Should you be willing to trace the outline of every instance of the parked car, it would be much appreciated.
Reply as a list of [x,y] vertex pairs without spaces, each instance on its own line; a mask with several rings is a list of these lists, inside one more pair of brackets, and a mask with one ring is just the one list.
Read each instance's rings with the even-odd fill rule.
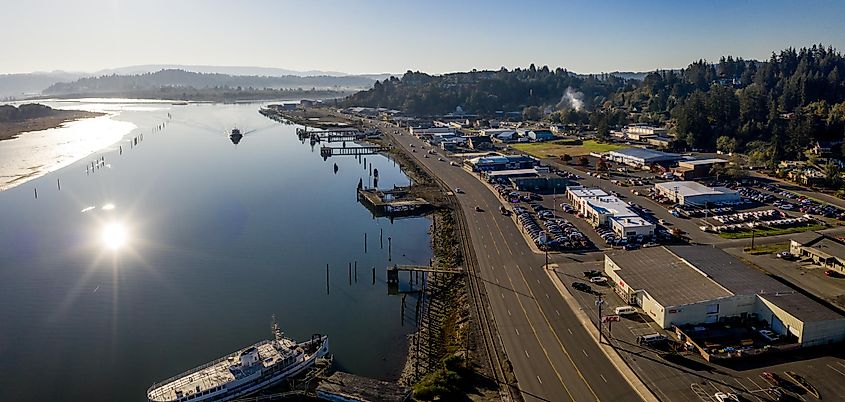
[[455,188],[455,193],[459,194],[463,194],[465,192],[460,188]]
[[571,286],[575,289],[580,291],[587,292],[592,292],[592,288],[588,285],[584,283],[580,282],[573,282]]
[[584,271],[583,274],[585,277],[590,278],[598,276],[601,276],[601,272],[596,270],[590,270],[588,271]]
[[623,306],[615,308],[614,313],[617,315],[628,315],[635,314],[638,312],[637,311],[634,307],[630,306]]
[[787,260],[792,260],[797,259],[797,257],[788,251],[783,251],[776,254],[776,257]]
[[607,278],[606,278],[602,276],[595,276],[591,278],[590,279],[590,283],[592,283],[598,285],[603,285],[607,283]]
[[761,336],[770,342],[774,342],[780,339],[779,335],[770,330],[766,329],[762,329],[758,331]]

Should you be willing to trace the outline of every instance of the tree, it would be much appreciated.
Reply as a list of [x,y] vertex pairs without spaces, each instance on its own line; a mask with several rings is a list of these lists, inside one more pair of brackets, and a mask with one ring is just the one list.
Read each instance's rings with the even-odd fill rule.
[[587,166],[589,163],[589,159],[585,156],[580,156],[578,161],[581,166]]
[[602,158],[598,160],[596,165],[596,169],[600,171],[606,171],[608,170],[608,166],[606,162],[603,158]]
[[568,164],[574,158],[568,154],[563,154],[561,157],[561,158],[563,162]]
[[729,154],[733,154],[736,150],[737,146],[737,142],[735,138],[730,137],[726,136],[719,136],[716,141],[716,149],[724,153]]
[[523,119],[532,121],[536,121],[542,119],[542,112],[539,107],[535,106],[531,106],[523,109]]
[[826,180],[827,185],[833,188],[837,188],[841,186],[842,182],[841,174],[841,170],[837,164],[833,163],[829,158],[824,169]]

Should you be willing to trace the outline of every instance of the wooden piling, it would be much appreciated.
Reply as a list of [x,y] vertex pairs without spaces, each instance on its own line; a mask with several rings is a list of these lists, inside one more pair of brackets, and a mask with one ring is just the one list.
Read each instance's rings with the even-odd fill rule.
[[366,255],[367,251],[367,234],[365,231],[364,236],[364,252]]
[[34,188],[34,192],[35,198],[36,199],[38,198],[37,189],[38,188]]
[[383,230],[384,229],[380,228],[380,248],[383,249]]
[[392,241],[391,237],[388,237],[388,251],[389,261],[392,261]]
[[57,179],[57,187],[60,192],[61,190],[60,179]]
[[376,273],[375,266],[372,266],[372,285],[375,285],[376,281]]
[[354,264],[354,282],[357,283],[357,261],[355,261]]
[[349,282],[349,285],[353,284],[352,283],[352,264],[350,261],[348,269]]

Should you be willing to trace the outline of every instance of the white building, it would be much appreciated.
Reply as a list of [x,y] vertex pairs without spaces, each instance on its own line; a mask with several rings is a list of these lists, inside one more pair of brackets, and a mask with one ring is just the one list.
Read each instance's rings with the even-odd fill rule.
[[628,238],[638,236],[653,236],[656,226],[641,217],[631,209],[629,205],[617,197],[606,193],[598,188],[587,188],[579,186],[574,186],[567,189],[567,197],[572,204],[585,218],[592,226],[607,226],[619,237]]
[[845,340],[845,317],[837,313],[750,267],[719,249],[711,246],[669,246],[606,254],[604,271],[617,292],[627,303],[640,306],[647,315],[663,328],[686,324],[716,323],[728,318],[754,318],[764,321],[777,333],[794,335],[802,346],[822,345]]
[[681,159],[681,155],[643,148],[626,148],[608,152],[603,155],[612,161],[624,164],[638,168],[658,164],[666,165],[671,164]]
[[691,181],[671,181],[673,182],[656,183],[654,187],[657,194],[665,197],[676,203],[683,205],[692,205],[703,206],[709,203],[733,203],[741,201],[741,198],[737,192],[723,187],[713,188],[705,186],[697,182]]
[[422,139],[430,139],[433,135],[438,134],[449,134],[447,133],[455,134],[455,130],[453,128],[445,127],[431,127],[427,128],[411,127],[410,129],[410,133],[415,136]]

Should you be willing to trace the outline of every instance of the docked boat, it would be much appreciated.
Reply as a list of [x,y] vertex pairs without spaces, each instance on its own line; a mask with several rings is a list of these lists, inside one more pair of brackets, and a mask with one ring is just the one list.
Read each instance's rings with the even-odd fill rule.
[[243,135],[239,129],[237,128],[233,128],[235,129],[232,129],[229,135],[229,137],[233,144],[237,145],[243,137]]
[[275,321],[272,328],[276,339],[262,341],[208,363],[152,385],[147,391],[147,397],[149,402],[216,401],[228,401],[257,392],[277,384],[286,379],[297,375],[315,364],[317,359],[326,355],[329,347],[327,335],[314,334],[309,341],[297,342],[284,337]]

